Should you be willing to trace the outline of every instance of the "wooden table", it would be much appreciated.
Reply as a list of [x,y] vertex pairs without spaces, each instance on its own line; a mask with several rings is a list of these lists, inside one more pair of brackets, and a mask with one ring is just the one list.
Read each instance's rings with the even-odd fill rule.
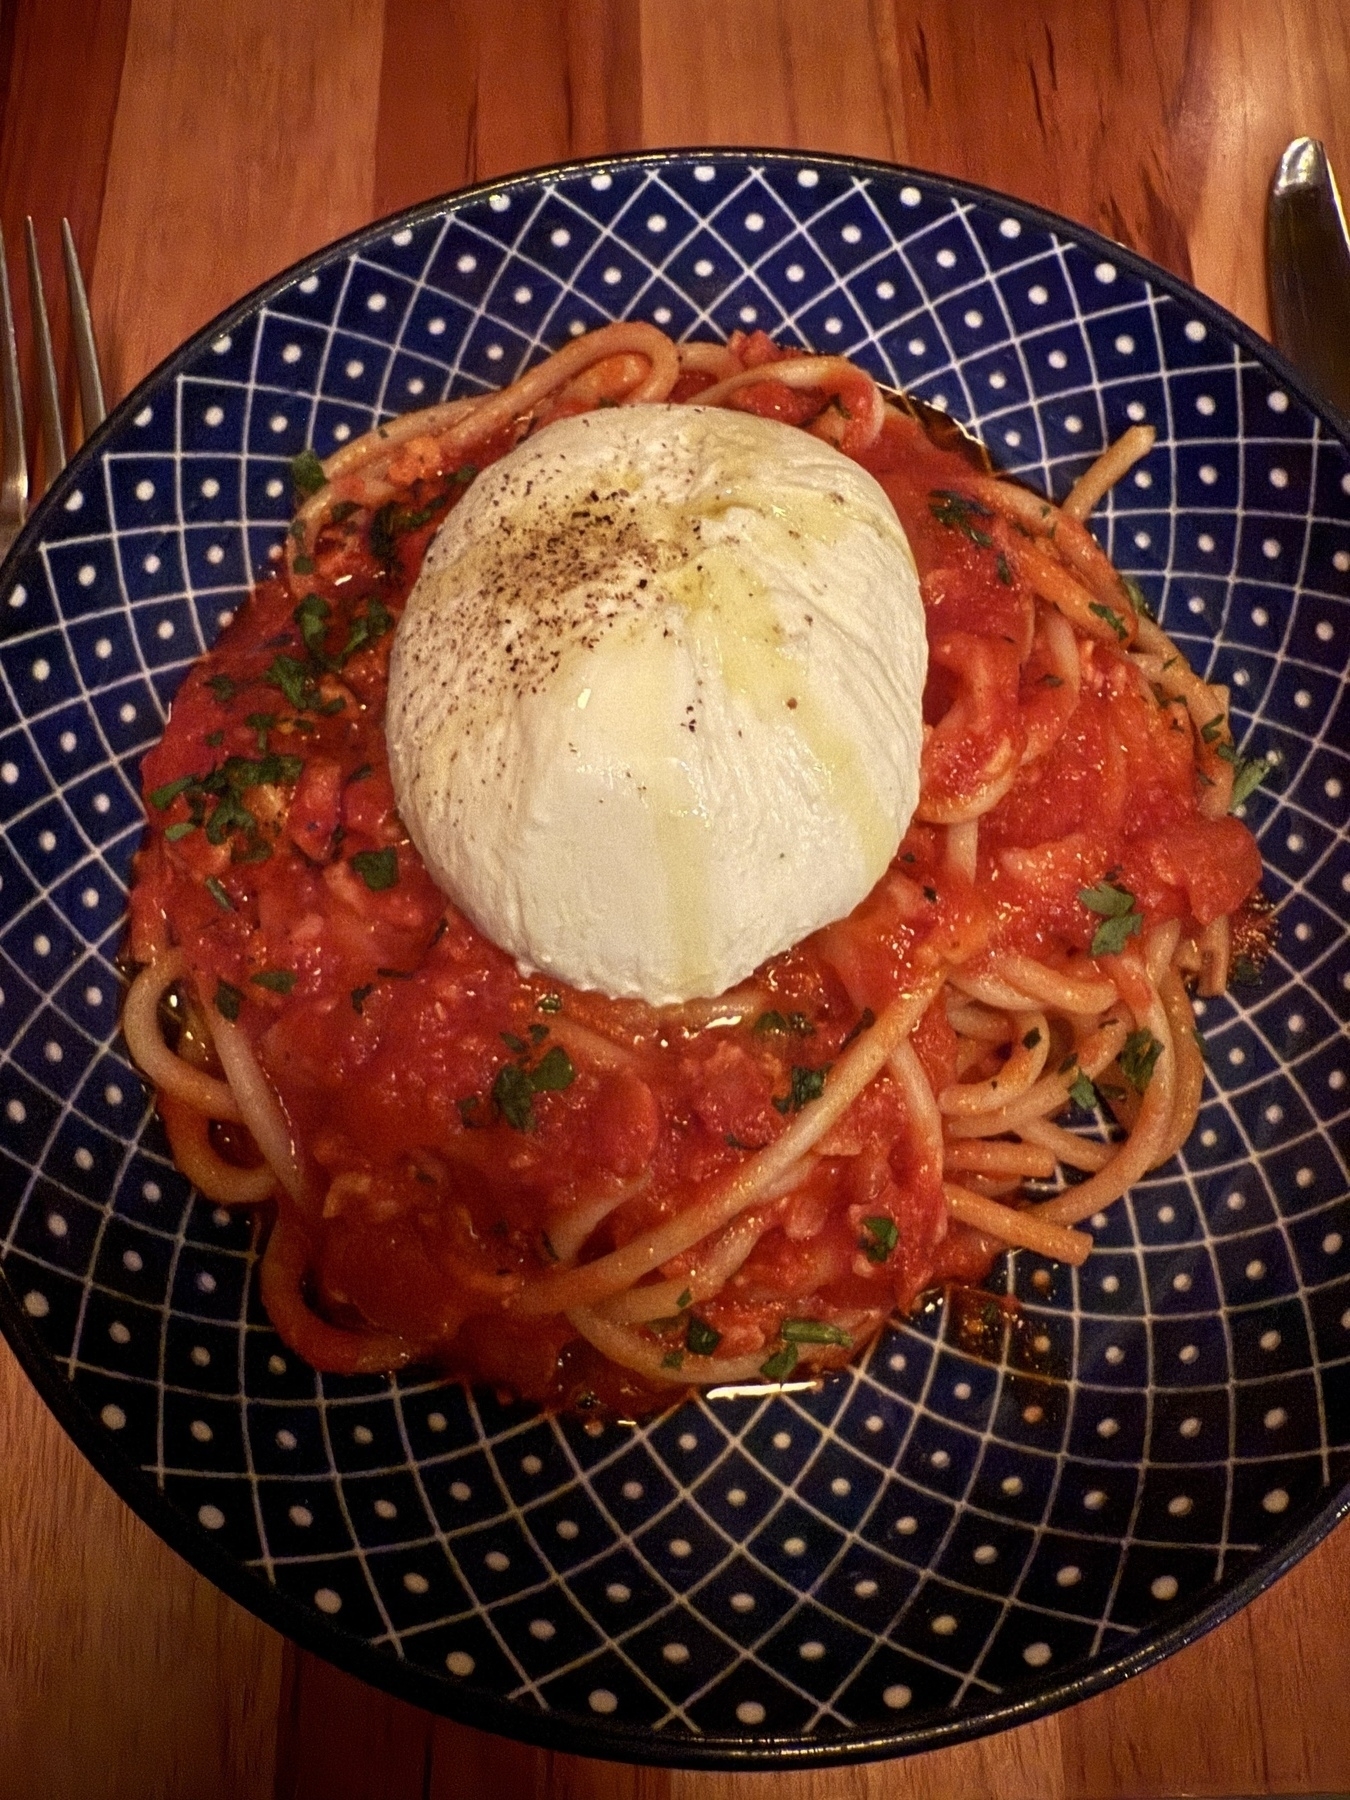
[[[1297,132],[1317,134],[1350,176],[1350,7],[1341,0],[604,0],[6,0],[0,7],[0,217],[13,247],[26,211],[40,221],[56,286],[56,221],[70,214],[87,271],[112,399],[236,295],[328,240],[396,208],[477,179],[580,154],[661,145],[799,146],[891,159],[978,181],[1047,205],[1136,247],[1264,329],[1263,191],[1282,145]],[[668,1774],[552,1756],[430,1718],[296,1651],[190,1571],[111,1494],[64,1438],[7,1353],[0,1349],[0,1799],[263,1800],[403,1799],[752,1800],[753,1796],[979,1797],[1298,1793],[1350,1787],[1350,1530],[1347,1526],[1242,1615],[1149,1675],[1060,1715],[975,1744],[899,1763],[786,1777]]]

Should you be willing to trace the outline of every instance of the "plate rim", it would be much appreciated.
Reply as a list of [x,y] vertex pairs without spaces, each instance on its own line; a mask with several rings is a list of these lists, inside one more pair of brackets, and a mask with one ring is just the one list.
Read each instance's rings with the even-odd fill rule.
[[[37,1334],[0,1263],[0,1333],[65,1435],[132,1511],[194,1570],[264,1623],[360,1680],[431,1713],[518,1741],[582,1757],[669,1768],[747,1773],[830,1767],[920,1754],[1020,1726],[1105,1691],[1197,1641],[1271,1587],[1350,1515],[1350,1483],[1322,1490],[1263,1551],[1245,1575],[1120,1655],[1069,1664],[1053,1675],[1019,1684],[1017,1695],[975,1715],[921,1714],[889,1731],[866,1727],[827,1736],[712,1733],[665,1736],[648,1728],[545,1710],[474,1687],[450,1683],[327,1620],[225,1550],[178,1508],[140,1466],[127,1459],[82,1403]],[[112,435],[205,348],[300,279],[390,234],[491,195],[579,176],[689,161],[828,167],[896,183],[910,177],[936,194],[1005,213],[1090,251],[1192,307],[1280,380],[1329,436],[1350,452],[1350,423],[1322,401],[1278,350],[1222,305],[1148,258],[1063,215],[998,190],[906,164],[802,149],[695,145],[601,154],[553,162],[455,188],[354,229],[267,278],[206,322],[143,377],[80,448],[34,508],[0,569],[0,587],[40,540],[42,529]],[[0,631],[3,643],[25,635]]]

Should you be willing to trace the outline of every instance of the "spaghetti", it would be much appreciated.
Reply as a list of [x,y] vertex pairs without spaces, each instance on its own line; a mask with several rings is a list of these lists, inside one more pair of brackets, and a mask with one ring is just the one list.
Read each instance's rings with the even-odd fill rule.
[[[580,337],[506,389],[393,420],[321,463],[303,456],[284,564],[189,674],[144,775],[149,827],[132,894],[126,1042],[154,1085],[176,1160],[203,1194],[226,1205],[274,1204],[261,1291],[277,1331],[316,1367],[364,1373],[422,1360],[548,1403],[639,1406],[683,1388],[781,1379],[844,1363],[926,1287],[980,1276],[1004,1246],[1081,1264],[1093,1241],[1080,1227],[1182,1144],[1197,1114],[1203,1075],[1186,984],[1216,993],[1227,983],[1235,941],[1260,949],[1257,848],[1230,808],[1254,778],[1234,750],[1225,690],[1203,683],[1137,602],[1081,520],[1152,441],[1132,431],[1078,482],[1064,509],[944,448],[848,360],[780,351],[761,334],[683,346],[637,322]],[[395,812],[381,725],[391,633],[430,538],[479,469],[552,420],[598,405],[695,401],[755,411],[822,436],[878,477],[906,528],[922,578],[930,656],[919,811],[887,874],[860,906],[717,999],[655,1009],[525,976],[432,885]],[[1058,1123],[1073,1108],[1108,1108],[1119,1128],[1109,1143]]]

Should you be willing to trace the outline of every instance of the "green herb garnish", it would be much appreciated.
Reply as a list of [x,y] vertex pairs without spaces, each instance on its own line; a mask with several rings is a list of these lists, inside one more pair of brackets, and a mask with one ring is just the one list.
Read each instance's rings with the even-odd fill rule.
[[789,1342],[769,1357],[761,1367],[760,1372],[769,1381],[782,1381],[790,1374],[797,1364],[799,1353],[795,1344]]
[[720,1342],[722,1334],[704,1320],[695,1315],[690,1315],[686,1335],[686,1346],[692,1354],[705,1357],[710,1356]]
[[897,1247],[900,1235],[896,1221],[887,1215],[875,1215],[862,1219],[864,1235],[859,1241],[859,1248],[863,1250],[869,1261],[879,1265],[887,1261]]
[[290,460],[290,472],[292,485],[298,502],[310,498],[324,487],[327,479],[321,461],[312,448],[307,447]]
[[297,980],[296,972],[285,970],[263,970],[250,977],[251,983],[282,995],[288,995],[293,989]]
[[1128,625],[1120,613],[1108,606],[1095,602],[1089,602],[1089,612],[1103,619],[1120,641],[1125,641],[1129,635]]
[[1096,929],[1090,948],[1091,955],[1120,954],[1128,938],[1142,931],[1143,919],[1136,907],[1134,894],[1104,879],[1092,887],[1079,890],[1079,900],[1091,911],[1103,917],[1104,923]]
[[354,853],[349,860],[350,865],[371,891],[383,891],[395,886],[399,878],[397,853],[394,847],[390,846],[382,849]]
[[989,533],[974,524],[975,518],[993,518],[992,512],[972,497],[955,490],[935,489],[930,492],[930,512],[940,525],[960,531],[981,548],[993,548],[993,540]]
[[852,1337],[841,1328],[823,1321],[803,1319],[790,1319],[783,1322],[780,1335],[789,1343],[811,1343],[847,1347],[852,1345]]
[[231,912],[235,910],[229,895],[221,882],[214,876],[208,876],[205,880],[204,885],[217,904],[222,910]]
[[799,1111],[810,1102],[820,1098],[823,1093],[827,1076],[831,1065],[827,1064],[815,1069],[795,1066],[791,1070],[790,1089],[788,1095],[773,1097],[773,1105],[782,1114]]
[[1081,1072],[1068,1091],[1070,1097],[1077,1105],[1085,1110],[1093,1110],[1098,1103],[1096,1090],[1093,1083],[1085,1072]]
[[364,1002],[375,989],[376,983],[369,983],[357,987],[352,990],[350,995],[352,1007],[357,1014],[362,1015]]
[[1148,1086],[1163,1047],[1146,1026],[1129,1034],[1119,1056],[1121,1071],[1137,1093],[1142,1095]]
[[217,1011],[226,1019],[232,1022],[238,1019],[243,997],[241,990],[222,979],[218,981],[214,1001]]

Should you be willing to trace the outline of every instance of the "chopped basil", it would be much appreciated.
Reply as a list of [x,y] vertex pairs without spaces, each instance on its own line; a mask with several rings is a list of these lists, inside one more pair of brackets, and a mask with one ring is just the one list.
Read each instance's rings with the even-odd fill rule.
[[250,977],[251,983],[282,995],[288,995],[296,985],[297,977],[295,972],[287,970],[263,970]]
[[218,982],[214,1003],[218,1012],[229,1021],[237,1021],[243,997],[241,990],[221,978]]
[[1079,1106],[1085,1110],[1093,1110],[1097,1104],[1097,1094],[1093,1083],[1085,1072],[1081,1072],[1068,1090],[1070,1098]]
[[690,1305],[692,1300],[692,1293],[690,1288],[686,1287],[676,1301],[676,1306],[678,1310],[682,1311]]
[[205,880],[204,885],[217,904],[224,911],[234,911],[235,909],[228,893],[219,879],[213,876],[208,876]]
[[863,1219],[862,1224],[865,1236],[859,1240],[859,1246],[872,1263],[881,1264],[887,1261],[894,1251],[899,1241],[899,1227],[894,1219],[886,1215],[875,1215]]
[[260,755],[266,755],[268,748],[268,733],[278,724],[278,716],[274,713],[254,712],[246,715],[245,722],[257,733],[257,745]]
[[373,772],[373,765],[366,763],[361,765],[347,777],[347,785],[354,784],[368,778]]
[[1135,1091],[1142,1095],[1148,1086],[1163,1046],[1145,1026],[1129,1034],[1121,1051],[1119,1059],[1121,1070]]
[[370,891],[384,891],[396,885],[399,877],[397,853],[393,846],[377,850],[356,852],[349,860],[350,866],[361,878]]
[[207,678],[205,685],[210,688],[215,698],[222,704],[227,704],[234,699],[240,689],[240,684],[229,675],[221,674]]
[[930,512],[940,525],[960,531],[981,548],[993,548],[993,540],[989,533],[973,524],[975,518],[993,518],[992,512],[972,497],[955,490],[935,489],[930,492]]
[[368,983],[352,989],[350,997],[353,1008],[358,1015],[362,1015],[364,1002],[375,989],[376,983]]
[[806,1036],[814,1034],[814,1027],[803,1012],[794,1012],[786,1016],[779,1010],[769,1010],[762,1013],[756,1020],[752,1030],[758,1035],[773,1033]]
[[549,1049],[530,1075],[531,1085],[536,1092],[564,1090],[572,1084],[576,1077],[576,1072],[565,1050],[558,1044]]
[[1232,959],[1229,974],[1230,985],[1249,986],[1259,984],[1262,974],[1262,966],[1255,958],[1248,954],[1238,954]]
[[938,897],[937,890],[929,885],[924,885],[922,890],[925,900],[932,904],[936,904]]
[[1225,715],[1221,713],[1210,719],[1201,729],[1201,739],[1207,745],[1213,745],[1224,732],[1226,727]]
[[357,501],[347,500],[335,503],[329,510],[328,519],[329,524],[339,524],[344,522],[360,509]]
[[292,568],[295,573],[305,575],[312,574],[315,567],[314,559],[307,555],[301,554],[295,556],[292,560]]
[[177,842],[197,828],[191,820],[183,820],[167,828],[164,834],[166,841]]
[[1121,581],[1137,614],[1152,620],[1156,619],[1156,613],[1139,583],[1132,576],[1122,575]]
[[166,810],[177,797],[202,778],[188,773],[151,791],[148,797],[151,804],[159,810]]
[[203,741],[208,747],[215,748],[220,746],[223,742],[224,738],[224,731],[217,729],[205,735]]
[[667,1368],[678,1370],[683,1366],[684,1352],[678,1349],[670,1351],[663,1356],[661,1366]]
[[840,1328],[823,1321],[803,1319],[790,1319],[783,1322],[780,1335],[789,1343],[813,1343],[847,1347],[852,1345],[852,1337]]
[[[561,1259],[548,1233],[545,1231],[541,1233],[541,1245],[549,1261],[557,1264]],[[503,1222],[503,1230],[506,1230],[505,1222]]]
[[721,1333],[696,1315],[690,1315],[686,1335],[686,1344],[689,1351],[696,1355],[706,1357],[711,1355],[721,1340]]
[[339,666],[343,665],[358,651],[387,633],[394,624],[393,616],[377,597],[371,597],[367,603],[365,611],[352,619],[347,642],[337,661]]
[[1108,606],[1095,602],[1089,602],[1089,612],[1103,619],[1120,641],[1125,641],[1129,635],[1128,625],[1120,613]]
[[1230,809],[1240,806],[1265,780],[1277,765],[1274,757],[1243,758],[1237,755],[1233,759],[1234,773]]
[[291,655],[277,654],[262,679],[265,684],[277,688],[296,710],[306,710],[314,704],[318,691],[314,675],[308,666]]
[[769,1381],[781,1381],[791,1374],[797,1363],[799,1353],[795,1344],[789,1342],[769,1357],[761,1367],[760,1372]]
[[[549,1033],[549,1028],[541,1023],[535,1022],[528,1027],[530,1042],[536,1045],[542,1043]],[[442,928],[446,925],[444,918],[441,922]]]
[[1003,585],[1010,586],[1014,583],[1011,569],[1006,554],[1000,550],[997,557],[996,570],[998,579]]
[[517,1064],[507,1063],[498,1073],[492,1088],[492,1097],[507,1124],[516,1130],[526,1132],[534,1127],[533,1098],[533,1085],[527,1072]]
[[821,1097],[831,1065],[827,1064],[815,1069],[798,1066],[792,1068],[788,1095],[773,1098],[774,1107],[782,1114],[799,1111],[807,1104]]
[[322,463],[312,448],[307,447],[290,460],[290,472],[292,484],[298,502],[311,497],[325,486],[327,480]]
[[1136,907],[1134,894],[1104,879],[1092,887],[1079,890],[1079,900],[1091,911],[1103,917],[1104,923],[1096,929],[1090,948],[1092,955],[1120,954],[1128,938],[1142,931],[1143,919]]
[[1041,1034],[1038,1028],[1031,1028],[1022,1039],[1022,1046],[1029,1051],[1033,1050],[1041,1043]]
[[499,1034],[501,1039],[514,1053],[521,1054],[526,1053],[528,1047],[524,1039],[513,1033],[504,1031]]
[[323,648],[327,628],[332,612],[331,606],[316,594],[310,592],[294,610],[292,617],[300,632],[302,640],[313,659],[322,663],[324,659]]

